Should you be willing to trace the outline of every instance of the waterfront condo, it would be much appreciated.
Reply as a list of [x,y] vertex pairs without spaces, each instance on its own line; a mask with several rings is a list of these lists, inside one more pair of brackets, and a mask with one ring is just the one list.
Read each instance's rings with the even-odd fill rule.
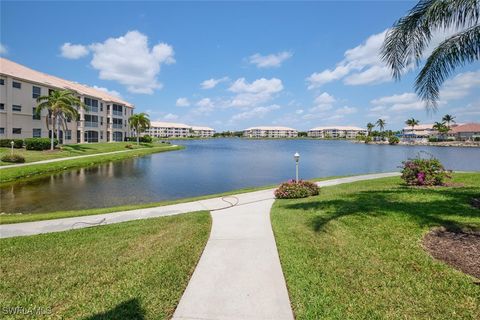
[[259,127],[254,127],[248,128],[243,131],[243,136],[249,138],[293,138],[298,136],[298,131],[295,129],[287,127],[276,127],[263,126]]
[[336,139],[340,138],[349,139],[355,139],[359,135],[365,135],[368,133],[365,129],[353,126],[328,126],[324,127],[319,127],[313,128],[308,131],[308,136],[314,138],[331,138]]
[[0,57],[0,138],[17,139],[36,137],[49,137],[51,133],[46,124],[47,110],[42,111],[41,116],[36,116],[35,109],[37,104],[36,99],[41,96],[47,95],[53,90],[61,90],[65,89],[73,91],[87,106],[87,110],[78,109],[80,115],[79,119],[73,119],[68,123],[67,130],[60,130],[59,142],[65,144],[74,143],[122,141],[131,134],[127,119],[133,114],[133,105],[103,91],[74,82],[63,79],[36,71],[6,59]]
[[193,137],[208,138],[213,137],[215,131],[213,128],[196,126],[191,126],[186,124],[166,122],[152,121],[149,128],[146,130],[145,134],[155,137],[162,138],[182,138]]

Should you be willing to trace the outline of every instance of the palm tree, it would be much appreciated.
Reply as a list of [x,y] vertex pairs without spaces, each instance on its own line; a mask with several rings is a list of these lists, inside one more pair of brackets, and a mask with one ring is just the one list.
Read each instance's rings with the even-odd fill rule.
[[449,127],[444,124],[446,123],[440,122],[435,122],[435,124],[431,127],[436,130],[440,133],[440,134],[443,140],[443,138],[444,134],[448,133],[449,129]]
[[137,146],[139,143],[140,133],[145,131],[146,129],[150,127],[150,122],[148,114],[144,113],[138,113],[140,114],[135,114],[130,117],[129,119],[130,127],[133,129],[135,129],[137,141]]
[[455,117],[451,115],[447,114],[442,118],[442,121],[446,123],[449,129],[450,129],[450,123],[455,123]]
[[415,126],[419,125],[419,120],[417,120],[413,118],[409,119],[404,123],[408,126],[412,127],[412,133],[413,131]]
[[41,115],[42,110],[48,110],[49,115],[46,118],[47,127],[50,131],[49,117],[52,123],[51,138],[51,150],[54,150],[55,127],[57,130],[57,138],[60,138],[60,125],[66,131],[68,127],[68,120],[77,118],[79,114],[75,106],[86,109],[85,104],[80,99],[76,97],[72,91],[68,90],[52,90],[48,96],[41,96],[36,99],[38,104],[35,110],[37,116]]
[[370,136],[372,131],[375,126],[375,125],[369,122],[366,127],[367,127],[368,136]]
[[397,21],[387,34],[381,50],[382,58],[393,71],[393,77],[398,80],[404,71],[411,67],[414,63],[419,64],[423,58],[424,53],[431,41],[433,32],[437,30],[460,30],[439,44],[430,55],[415,81],[415,90],[421,99],[426,102],[426,110],[436,110],[439,97],[439,88],[444,81],[456,68],[480,59],[480,27],[479,23],[480,15],[480,0],[421,0],[410,10],[407,15]]
[[376,122],[376,124],[379,128],[382,135],[382,142],[384,139],[383,133],[386,123],[386,121],[382,119],[378,119]]

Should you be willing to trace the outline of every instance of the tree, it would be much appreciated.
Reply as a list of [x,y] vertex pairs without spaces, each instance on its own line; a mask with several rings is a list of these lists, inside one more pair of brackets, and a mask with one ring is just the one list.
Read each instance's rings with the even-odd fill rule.
[[35,110],[37,116],[41,115],[42,110],[48,110],[49,114],[46,118],[47,127],[50,131],[50,125],[49,121],[50,119],[52,124],[51,137],[51,150],[54,150],[55,128],[57,128],[57,138],[60,138],[60,126],[62,126],[65,132],[68,128],[68,120],[77,119],[79,114],[75,106],[86,109],[85,104],[81,102],[81,100],[75,96],[73,91],[67,90],[52,90],[48,96],[41,96],[36,99],[38,104]]
[[432,39],[432,34],[438,30],[460,30],[440,43],[426,60],[425,64],[417,76],[415,83],[415,90],[417,94],[426,104],[427,110],[436,110],[439,97],[439,88],[444,81],[456,68],[480,59],[480,27],[479,23],[480,15],[480,0],[421,0],[404,17],[400,18],[388,32],[381,50],[382,58],[392,70],[394,79],[399,80],[403,72],[414,64],[419,65]]
[[367,128],[368,136],[370,136],[374,127],[375,127],[375,125],[369,122],[367,125]]
[[442,118],[442,121],[446,123],[449,129],[450,129],[450,123],[455,123],[455,117],[451,115],[447,114]]
[[382,136],[382,141],[384,140],[384,136],[383,132],[386,124],[386,121],[382,119],[378,119],[376,123],[376,124],[379,128]]
[[405,122],[406,125],[411,127],[412,128],[412,132],[413,134],[414,127],[418,125],[419,125],[419,120],[417,120],[413,118],[409,119]]
[[449,127],[444,124],[446,123],[440,122],[435,122],[435,123],[432,128],[439,132],[443,140],[443,138],[446,133],[448,133],[449,129]]
[[139,144],[140,134],[140,133],[145,131],[146,129],[150,127],[150,122],[148,114],[144,113],[138,113],[140,114],[135,114],[130,117],[129,120],[130,128],[135,129],[137,141],[137,145]]

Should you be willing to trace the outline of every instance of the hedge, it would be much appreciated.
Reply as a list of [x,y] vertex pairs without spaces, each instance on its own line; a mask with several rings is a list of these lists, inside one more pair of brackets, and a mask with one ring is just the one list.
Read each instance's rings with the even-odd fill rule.
[[22,139],[0,139],[0,147],[4,147],[11,148],[11,141],[14,141],[14,148],[22,148],[23,146],[24,140]]
[[[27,150],[46,150],[50,149],[51,145],[51,139],[49,138],[27,138],[23,141],[25,141],[25,146]],[[54,138],[54,146],[58,145],[58,140]]]

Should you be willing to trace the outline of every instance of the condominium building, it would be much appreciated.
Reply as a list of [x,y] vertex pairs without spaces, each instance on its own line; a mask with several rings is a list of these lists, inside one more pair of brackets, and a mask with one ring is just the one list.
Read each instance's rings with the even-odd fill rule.
[[180,123],[160,122],[156,121],[152,121],[150,126],[144,134],[160,138],[176,138],[199,137],[212,137],[215,131],[214,129],[207,127],[202,127],[192,126]]
[[402,136],[405,138],[424,139],[437,134],[437,130],[433,129],[433,124],[420,124],[413,127],[406,127],[402,129]]
[[287,127],[276,127],[263,126],[259,127],[254,127],[248,128],[243,131],[243,136],[250,138],[293,138],[298,136],[298,131],[295,129]]
[[50,137],[52,126],[46,127],[48,110],[43,110],[40,116],[36,115],[35,109],[37,105],[36,99],[41,96],[49,95],[52,90],[71,90],[87,106],[87,110],[77,107],[79,118],[68,120],[66,131],[61,127],[59,139],[63,144],[74,143],[122,141],[131,134],[127,119],[133,114],[133,105],[103,91],[77,83],[39,72],[4,58],[0,58],[0,139],[9,138]]
[[313,128],[308,131],[308,136],[314,138],[327,138],[340,139],[338,138],[345,139],[355,139],[359,135],[366,135],[368,131],[360,127],[350,126],[326,126],[324,127],[319,127]]

